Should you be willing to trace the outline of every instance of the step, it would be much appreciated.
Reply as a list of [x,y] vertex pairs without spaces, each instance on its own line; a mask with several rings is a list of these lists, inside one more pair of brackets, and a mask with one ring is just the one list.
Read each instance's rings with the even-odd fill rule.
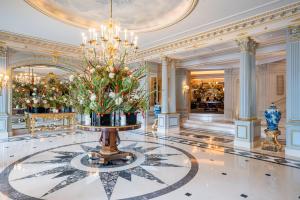
[[232,136],[235,132],[235,127],[233,123],[217,122],[211,122],[195,120],[194,120],[189,119],[184,122],[183,121],[182,127],[185,128],[195,128],[204,129],[208,130],[226,132],[224,133],[232,134]]
[[190,113],[189,115],[189,119],[193,120],[206,121],[210,121],[208,122],[215,121],[224,121],[224,115],[222,114],[204,114],[194,113]]
[[[182,127],[185,128],[201,129],[213,131],[219,131],[225,133],[229,133],[227,134],[234,135],[235,133],[235,127],[234,123],[222,122],[211,122],[195,120],[189,120],[191,119],[187,120],[182,123]],[[279,126],[281,133],[281,135],[277,138],[281,139],[285,139],[285,130],[284,126]],[[264,138],[266,137],[264,131],[267,128],[265,124],[262,124],[261,127],[261,137]]]

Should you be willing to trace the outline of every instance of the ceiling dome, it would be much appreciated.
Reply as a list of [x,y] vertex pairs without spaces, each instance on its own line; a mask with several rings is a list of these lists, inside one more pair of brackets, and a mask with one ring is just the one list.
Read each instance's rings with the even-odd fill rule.
[[[174,24],[183,19],[193,10],[196,5],[198,0],[150,0],[113,0],[113,18],[121,23],[121,26],[136,32],[141,32],[157,30],[167,27]],[[102,21],[109,19],[109,0],[103,0],[42,0],[38,1],[32,0],[26,0],[27,3],[47,15],[82,28],[99,27]]]

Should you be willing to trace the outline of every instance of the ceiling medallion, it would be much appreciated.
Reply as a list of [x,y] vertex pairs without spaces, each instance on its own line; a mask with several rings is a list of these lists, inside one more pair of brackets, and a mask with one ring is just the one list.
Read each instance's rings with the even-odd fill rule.
[[[198,3],[198,0],[163,0],[165,1],[157,0],[114,0],[113,3],[115,10],[114,18],[126,27],[127,27],[129,31],[140,32],[154,31],[168,27],[175,24],[188,16]],[[108,18],[108,7],[109,1],[105,0],[95,1],[97,0],[88,0],[84,1],[80,0],[38,0],[40,1],[32,0],[25,0],[29,5],[46,15],[75,26],[86,29],[99,26],[99,21],[102,21]]]

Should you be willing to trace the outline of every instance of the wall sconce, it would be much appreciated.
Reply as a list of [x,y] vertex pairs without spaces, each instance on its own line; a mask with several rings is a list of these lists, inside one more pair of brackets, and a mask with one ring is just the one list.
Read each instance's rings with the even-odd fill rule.
[[183,87],[184,91],[187,91],[191,88],[187,85],[184,85]]
[[1,73],[0,74],[0,90],[2,93],[2,88],[6,87],[7,83],[9,79],[9,76],[5,75]]

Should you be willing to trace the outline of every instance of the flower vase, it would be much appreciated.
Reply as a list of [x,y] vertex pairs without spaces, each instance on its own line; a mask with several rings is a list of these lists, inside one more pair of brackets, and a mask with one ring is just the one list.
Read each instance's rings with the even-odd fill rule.
[[276,107],[274,103],[272,103],[269,108],[266,109],[264,113],[267,124],[267,130],[273,131],[278,130],[278,128],[279,122],[281,118],[281,114],[280,110]]
[[100,125],[103,126],[111,126],[111,114],[102,114],[100,117]]
[[126,116],[125,115],[121,115],[120,119],[121,117],[120,124],[121,126],[125,126],[126,124]]
[[32,113],[38,113],[38,107],[32,107],[31,112]]
[[100,126],[100,115],[94,112],[92,112],[91,115],[91,125],[94,126]]
[[84,121],[86,126],[90,126],[91,124],[91,118],[89,114],[85,114],[84,117]]
[[126,121],[127,125],[133,125],[137,124],[137,117],[136,113],[127,113],[126,116]]
[[262,143],[262,149],[264,150],[275,151],[273,152],[281,151],[282,147],[278,140],[278,137],[281,133],[279,129],[278,128],[279,122],[281,117],[281,113],[279,109],[278,110],[274,103],[273,102],[269,108],[265,110],[265,113],[264,113],[267,124],[267,129],[264,130],[266,137],[264,141]]
[[161,112],[161,106],[159,105],[154,105],[154,111],[155,119],[159,118],[158,117],[158,114],[162,113]]

